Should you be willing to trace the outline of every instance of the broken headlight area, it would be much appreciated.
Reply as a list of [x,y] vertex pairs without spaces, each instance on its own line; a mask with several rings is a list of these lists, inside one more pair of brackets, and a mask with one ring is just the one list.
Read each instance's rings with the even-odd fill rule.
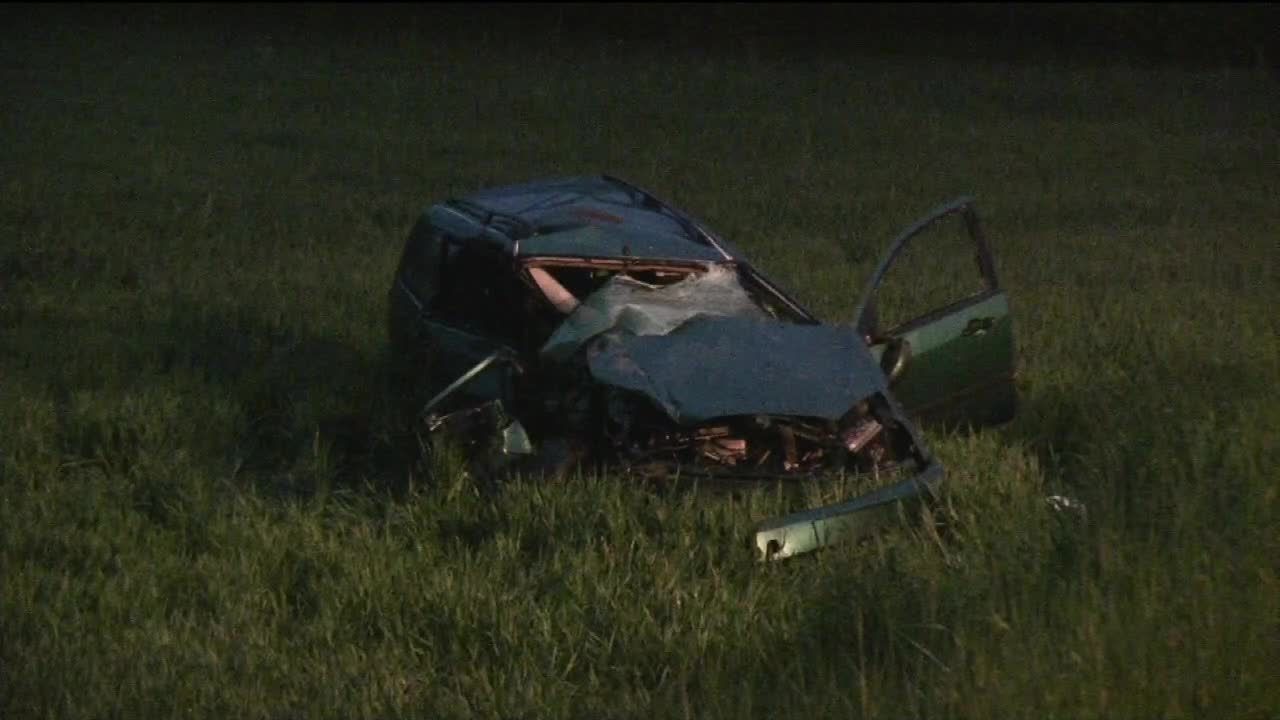
[[723,418],[693,427],[675,427],[662,413],[641,398],[615,392],[607,399],[602,441],[610,454],[625,467],[643,472],[684,473],[749,478],[774,478],[792,476],[813,476],[830,472],[871,473],[896,469],[903,461],[922,461],[914,446],[911,434],[894,418],[882,397],[860,402],[842,419],[834,421],[764,415]]

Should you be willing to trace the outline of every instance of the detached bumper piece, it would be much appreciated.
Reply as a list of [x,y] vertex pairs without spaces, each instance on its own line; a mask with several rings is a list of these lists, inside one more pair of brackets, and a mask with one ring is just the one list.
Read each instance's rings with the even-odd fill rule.
[[755,544],[762,560],[778,560],[809,552],[839,543],[848,542],[872,533],[892,518],[899,502],[935,492],[943,476],[942,466],[934,462],[926,466],[923,472],[911,478],[845,502],[791,514],[767,521],[758,527],[755,534]]

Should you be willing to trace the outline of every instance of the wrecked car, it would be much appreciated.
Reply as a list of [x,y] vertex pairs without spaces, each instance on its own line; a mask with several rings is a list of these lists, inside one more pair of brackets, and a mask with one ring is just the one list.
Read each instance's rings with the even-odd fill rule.
[[[432,393],[421,410],[427,429],[470,438],[478,461],[546,470],[590,461],[648,475],[669,473],[741,478],[792,478],[847,471],[884,478],[876,490],[844,502],[771,519],[758,527],[754,543],[764,557],[784,558],[862,534],[899,501],[933,491],[944,470],[926,447],[912,418],[943,417],[979,423],[1006,419],[1014,412],[1014,348],[1008,301],[999,284],[972,200],[964,198],[942,205],[892,241],[863,291],[854,324],[825,324],[766,276],[734,246],[682,211],[616,176],[556,179],[490,189],[430,206],[412,229],[390,289],[389,327],[393,349]],[[876,295],[882,279],[909,245],[927,241],[928,230],[947,217],[962,222],[978,284],[972,291],[886,329],[880,326]]]

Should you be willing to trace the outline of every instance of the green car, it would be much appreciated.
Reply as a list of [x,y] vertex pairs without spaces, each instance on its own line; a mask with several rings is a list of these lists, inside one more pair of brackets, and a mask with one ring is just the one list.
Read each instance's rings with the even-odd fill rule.
[[[766,521],[757,529],[755,544],[765,558],[787,557],[863,534],[899,501],[929,492],[942,480],[942,468],[925,447],[913,417],[981,424],[1006,420],[1014,414],[1014,345],[1007,297],[1000,287],[972,200],[965,198],[941,206],[893,240],[866,287],[853,325],[824,324],[747,260],[737,248],[682,211],[622,179],[601,176],[555,179],[485,190],[430,206],[411,232],[390,291],[389,325],[393,348],[430,396],[422,411],[428,429],[466,439],[476,462],[488,467],[556,470],[582,463],[602,464],[647,476],[672,474],[727,478],[791,478],[848,472],[881,479],[876,489],[845,502]],[[912,252],[939,263],[931,233],[946,224],[964,228],[960,249],[970,284],[940,292],[914,276],[897,298],[884,283]]]

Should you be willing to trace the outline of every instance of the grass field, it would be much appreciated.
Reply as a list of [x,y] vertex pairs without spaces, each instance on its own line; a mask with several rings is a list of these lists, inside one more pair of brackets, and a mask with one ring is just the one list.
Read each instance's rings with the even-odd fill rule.
[[[417,26],[345,36],[151,23],[135,8],[132,21],[76,22],[73,13],[12,25],[0,58],[0,516],[0,717],[843,717],[1280,718],[1280,156],[1280,83],[1245,68],[1015,63],[887,55],[666,51],[557,37],[514,45],[484,30]],[[950,471],[944,499],[870,541],[771,566],[755,562],[749,538],[754,523],[795,505],[777,490],[653,492],[612,477],[514,479],[497,494],[483,493],[445,458],[424,458],[396,410],[401,396],[386,367],[385,293],[406,232],[429,201],[493,184],[602,170],[622,175],[697,213],[828,320],[848,320],[869,266],[896,229],[958,194],[975,194],[1015,309],[1021,416],[997,431],[926,435]],[[1044,499],[1057,493],[1084,501],[1086,517],[1054,512]],[[811,487],[808,501],[832,500],[839,488]]]

